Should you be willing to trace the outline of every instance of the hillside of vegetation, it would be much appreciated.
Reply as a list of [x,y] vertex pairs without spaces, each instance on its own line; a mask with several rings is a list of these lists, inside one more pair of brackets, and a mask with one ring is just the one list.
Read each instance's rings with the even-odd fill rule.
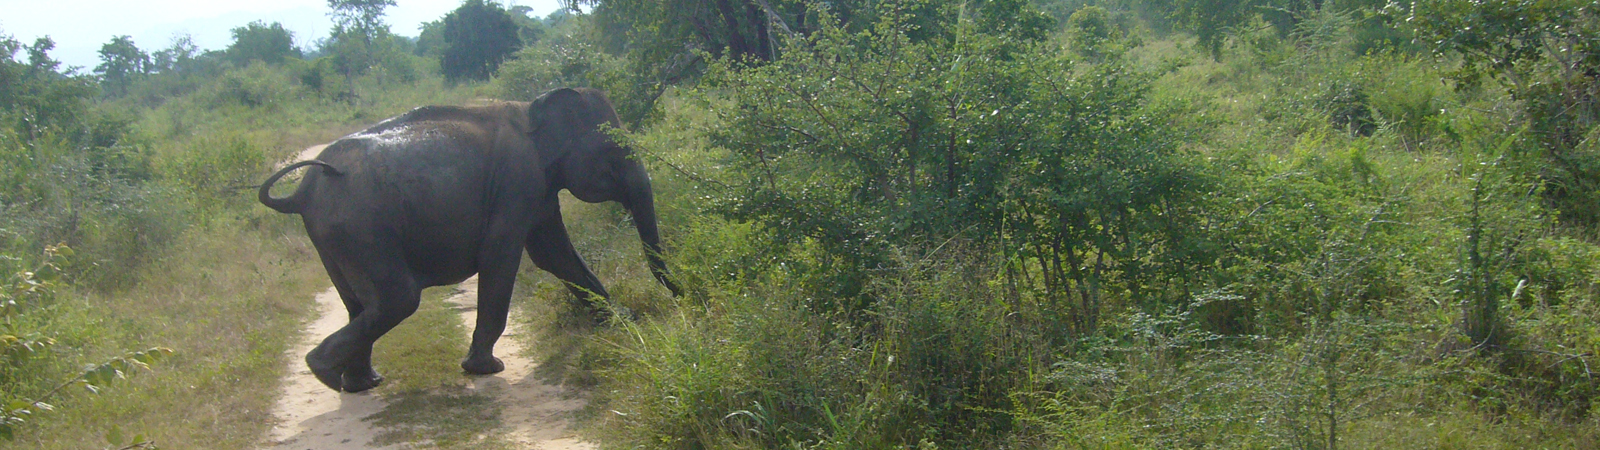
[[[569,221],[577,246],[621,304],[644,314],[640,320],[592,330],[562,312],[566,289],[521,289],[533,321],[553,343],[545,363],[592,390],[586,435],[608,448],[1587,448],[1600,441],[1599,388],[1592,368],[1600,340],[1600,6],[1572,0],[1293,1],[1133,0],[841,1],[581,1],[584,11],[535,20],[474,0],[410,40],[353,17],[316,51],[244,45],[273,25],[246,25],[228,50],[205,53],[178,43],[128,72],[109,63],[90,74],[63,73],[48,59],[48,42],[0,41],[0,253],[0,268],[34,281],[8,283],[1,380],[9,401],[45,393],[86,365],[158,345],[176,352],[99,396],[66,395],[59,410],[3,424],[18,442],[94,446],[113,424],[157,436],[163,447],[249,447],[258,441],[283,352],[322,279],[296,220],[258,208],[248,194],[274,160],[415,106],[490,97],[527,100],[557,85],[606,89],[631,129],[625,136],[652,171],[669,264],[686,295],[673,299],[648,276],[620,208],[598,208]],[[464,30],[490,30],[511,44],[489,54],[464,54]],[[186,417],[212,410],[205,426]]]

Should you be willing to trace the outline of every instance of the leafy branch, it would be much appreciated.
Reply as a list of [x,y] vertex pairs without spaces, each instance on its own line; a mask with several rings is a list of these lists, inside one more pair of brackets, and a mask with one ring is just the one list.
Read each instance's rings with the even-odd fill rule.
[[[42,262],[36,270],[18,272],[12,281],[0,286],[0,356],[5,356],[8,362],[15,362],[17,358],[34,355],[54,344],[54,340],[36,331],[24,329],[18,318],[25,311],[46,306],[63,284],[63,269],[74,254],[71,248],[64,245],[46,247]],[[15,440],[15,429],[35,414],[54,410],[55,406],[45,401],[72,387],[80,387],[97,394],[116,380],[125,378],[136,369],[149,369],[149,365],[172,354],[172,348],[155,347],[149,349],[127,353],[98,364],[88,365],[76,375],[33,399],[14,398],[8,393],[0,410],[0,439]],[[154,444],[140,435],[125,440],[119,428],[113,427],[107,438],[112,445],[125,449],[138,448],[153,448]],[[13,380],[0,379],[0,383],[10,387]]]

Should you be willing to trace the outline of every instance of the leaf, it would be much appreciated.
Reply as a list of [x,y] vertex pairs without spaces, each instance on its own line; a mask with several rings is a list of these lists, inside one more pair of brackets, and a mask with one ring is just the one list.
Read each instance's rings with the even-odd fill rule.
[[119,425],[114,424],[105,436],[108,443],[114,446],[119,446],[123,445],[125,441],[124,439],[123,432]]

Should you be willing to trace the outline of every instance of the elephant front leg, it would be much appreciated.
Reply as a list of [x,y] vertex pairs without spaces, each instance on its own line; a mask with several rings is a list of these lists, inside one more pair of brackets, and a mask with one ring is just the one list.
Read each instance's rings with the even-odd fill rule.
[[[478,308],[473,336],[468,355],[460,364],[466,373],[481,375],[499,373],[505,369],[504,363],[493,355],[493,348],[505,330],[511,296],[523,251],[516,240],[495,239],[484,244],[486,249],[480,257]],[[495,236],[503,237],[509,234]]]
[[528,236],[526,247],[531,260],[540,268],[550,273],[564,282],[574,296],[574,300],[581,311],[589,312],[597,323],[603,323],[606,318],[603,312],[595,308],[597,301],[609,298],[609,294],[598,279],[586,265],[573,246],[560,215],[556,213],[548,220],[536,227]]
[[350,366],[346,368],[342,376],[342,390],[346,392],[361,392],[378,386],[384,381],[384,377],[379,374],[372,365],[371,360],[372,346],[368,345],[358,352]]

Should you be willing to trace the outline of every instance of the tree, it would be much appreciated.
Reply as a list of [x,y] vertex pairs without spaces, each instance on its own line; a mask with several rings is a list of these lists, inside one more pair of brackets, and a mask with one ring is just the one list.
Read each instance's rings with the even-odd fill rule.
[[[34,139],[48,133],[72,132],[80,129],[80,119],[88,114],[88,102],[94,94],[94,82],[90,77],[65,74],[55,71],[60,64],[47,54],[55,45],[48,37],[38,38],[32,46],[25,46],[9,36],[0,35],[0,128],[9,128],[25,139]],[[19,51],[26,51],[28,58],[26,63],[14,58]]]
[[262,21],[255,21],[245,26],[232,29],[233,43],[226,51],[228,58],[236,64],[243,66],[254,60],[258,60],[271,64],[280,64],[288,57],[300,57],[300,52],[293,44],[293,34],[277,21],[269,25]]
[[498,4],[481,0],[467,0],[462,6],[445,16],[443,20],[443,38],[445,45],[441,58],[441,68],[447,79],[457,81],[465,79],[476,80],[488,80],[505,58],[520,48],[522,43],[518,36],[518,26],[507,11]]
[[47,53],[54,48],[55,44],[53,40],[47,36],[36,39],[34,44],[27,47],[27,52],[29,56],[29,65],[32,72],[40,74],[47,73],[54,74],[61,63],[53,59]]
[[1172,15],[1175,22],[1194,32],[1197,38],[1196,45],[1209,52],[1214,59],[1220,59],[1223,45],[1228,29],[1247,22],[1257,12],[1256,8],[1265,0],[1172,0]]
[[1560,212],[1561,222],[1600,231],[1600,167],[1600,153],[1596,144],[1600,136],[1600,3],[1581,0],[1430,0],[1414,2],[1404,21],[1414,27],[1419,41],[1430,43],[1438,56],[1459,56],[1462,62],[1453,77],[1469,86],[1484,81],[1499,82],[1512,97],[1521,102],[1527,124],[1543,155],[1545,165],[1539,169],[1546,201]]
[[1069,39],[1070,47],[1080,54],[1093,59],[1099,59],[1109,51],[1116,37],[1120,32],[1112,22],[1109,13],[1105,9],[1098,6],[1089,6],[1080,9],[1069,16],[1066,34]]
[[171,45],[166,49],[155,52],[152,56],[152,71],[157,73],[170,74],[189,74],[197,71],[196,62],[201,53],[191,35],[182,35],[174,38]]
[[328,6],[333,10],[328,14],[334,19],[335,25],[332,35],[324,48],[333,54],[334,63],[348,79],[360,74],[379,62],[379,49],[374,45],[382,39],[388,39],[390,34],[387,24],[382,19],[386,7],[395,5],[394,0],[328,0]]
[[110,92],[115,92],[115,95],[125,95],[130,85],[140,76],[149,73],[151,65],[149,56],[133,43],[130,36],[124,35],[115,37],[101,48],[99,52],[102,63],[95,68],[95,72],[101,76],[103,86]]
[[422,23],[421,29],[413,51],[415,55],[430,58],[438,58],[445,52],[446,44],[443,36],[444,30],[444,26],[443,19]]
[[513,5],[508,10],[511,16],[518,26],[518,35],[524,45],[530,45],[542,39],[548,28],[544,21],[535,16],[531,16],[532,8],[524,5]]
[[335,35],[340,34],[341,30],[346,33],[350,33],[363,38],[365,43],[370,45],[374,38],[389,35],[388,25],[383,22],[384,9],[395,5],[395,0],[328,0],[328,6],[333,10],[328,14],[334,18],[336,28]]

